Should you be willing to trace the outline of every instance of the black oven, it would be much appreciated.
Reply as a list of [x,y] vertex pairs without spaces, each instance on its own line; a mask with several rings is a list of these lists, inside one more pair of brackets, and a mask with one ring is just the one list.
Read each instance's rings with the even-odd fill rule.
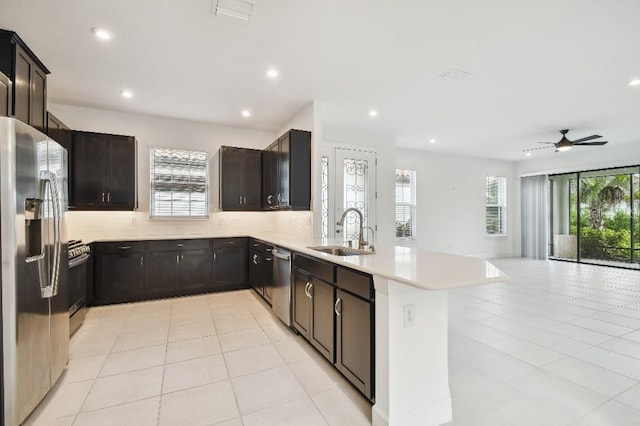
[[89,246],[84,244],[80,241],[69,241],[69,273],[68,277],[69,299],[70,335],[72,335],[82,324],[86,315],[87,295],[87,286],[91,271],[91,255]]

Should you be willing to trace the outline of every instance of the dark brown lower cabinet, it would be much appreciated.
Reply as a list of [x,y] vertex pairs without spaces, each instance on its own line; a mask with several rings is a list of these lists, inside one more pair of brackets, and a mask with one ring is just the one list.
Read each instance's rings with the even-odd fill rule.
[[249,254],[247,238],[226,238],[224,239],[213,239],[213,269],[214,271],[213,284],[213,290],[239,289],[248,287],[248,258]]
[[172,251],[151,251],[147,252],[147,266],[145,269],[146,274],[145,293],[149,298],[158,297],[174,293],[178,290],[179,256],[177,249]]
[[188,295],[205,292],[246,288],[248,283],[248,246],[246,238],[233,238],[229,239],[212,239],[164,240],[125,242],[94,242],[94,283],[90,291],[91,297],[87,304],[96,305],[130,302],[164,297]]
[[144,242],[123,242],[119,243],[104,243],[96,245],[95,265],[94,296],[93,304],[101,305],[102,304],[119,303],[140,300],[144,294],[145,271],[144,258]]
[[211,287],[211,241],[204,239],[195,239],[193,240],[163,240],[147,242],[147,261],[145,291],[145,295],[149,298],[177,295],[184,295],[204,291]]
[[263,282],[263,286],[264,290],[263,294],[268,303],[272,305],[273,279],[273,258],[272,254],[273,246],[266,246],[265,249],[264,259]]
[[250,255],[249,266],[249,280],[251,285],[254,289],[260,296],[264,296],[264,265],[263,260],[264,254],[260,251],[255,249],[251,249]]
[[212,275],[211,249],[207,248],[201,248],[199,249],[184,249],[180,251],[179,285],[179,290],[183,293],[192,293],[205,291],[212,287],[211,279]]
[[334,305],[335,289],[333,285],[325,282],[316,278],[312,278],[308,292],[311,296],[311,322],[310,327],[309,340],[314,347],[327,359],[333,363],[335,351],[334,352],[335,345],[334,341],[335,337],[334,324]]
[[373,384],[374,370],[373,356],[375,348],[373,343],[374,311],[372,302],[355,296],[343,290],[337,289],[335,309],[336,313],[336,367],[349,381],[369,399],[373,399],[374,391]]
[[294,299],[293,308],[293,326],[302,335],[326,358],[332,363],[334,362],[334,341],[335,337],[334,328],[334,299],[335,289],[333,285],[307,274],[299,269],[295,269],[293,295]]
[[311,277],[298,269],[294,269],[294,278],[292,290],[292,326],[304,337],[309,339],[311,324],[311,299],[308,295],[306,290],[310,282]]
[[249,270],[249,281],[254,290],[270,304],[272,303],[273,281],[273,259],[272,254],[273,246],[267,244],[261,241],[254,239],[250,239]]

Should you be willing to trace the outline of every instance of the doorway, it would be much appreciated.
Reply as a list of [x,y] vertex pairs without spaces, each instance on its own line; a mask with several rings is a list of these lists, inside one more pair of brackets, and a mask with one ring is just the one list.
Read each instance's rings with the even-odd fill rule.
[[376,216],[376,171],[377,165],[376,152],[343,146],[327,146],[322,149],[320,161],[321,175],[321,238],[336,238],[343,242],[354,241],[356,245],[359,237],[359,218],[356,212],[348,212],[343,226],[336,225],[347,208],[357,208],[363,215],[364,239],[372,243],[374,238],[368,228],[373,231],[377,231]]
[[640,166],[633,166],[550,176],[550,258],[602,265],[640,269],[640,219],[639,215],[640,203]]

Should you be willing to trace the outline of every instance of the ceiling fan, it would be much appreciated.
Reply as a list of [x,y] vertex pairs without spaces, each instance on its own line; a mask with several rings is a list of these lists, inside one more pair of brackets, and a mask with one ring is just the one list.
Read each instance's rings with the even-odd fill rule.
[[[592,141],[603,137],[600,135],[593,135],[572,141],[567,138],[566,135],[569,131],[569,129],[560,130],[562,137],[560,141],[554,143],[552,142],[537,142],[540,144],[554,145],[556,152],[560,152],[567,151],[576,146],[599,146],[604,145],[608,143],[607,141]],[[551,148],[551,145],[546,147],[535,148],[523,150],[524,152],[528,152],[543,149]]]

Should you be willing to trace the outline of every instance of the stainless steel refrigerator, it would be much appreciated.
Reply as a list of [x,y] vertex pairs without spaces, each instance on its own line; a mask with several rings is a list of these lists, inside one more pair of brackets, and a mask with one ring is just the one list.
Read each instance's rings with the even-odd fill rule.
[[64,226],[64,215],[67,208],[67,152],[63,147],[35,129],[13,118],[0,117],[0,233],[2,272],[1,276],[2,342],[2,403],[4,426],[15,426],[21,424],[35,408],[60,377],[68,361],[69,349],[68,295],[66,291],[67,249]]

